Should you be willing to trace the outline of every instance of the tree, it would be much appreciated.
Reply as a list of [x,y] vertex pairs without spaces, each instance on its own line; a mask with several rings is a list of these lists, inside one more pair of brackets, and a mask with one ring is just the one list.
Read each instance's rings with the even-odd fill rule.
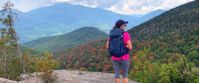
[[199,67],[199,53],[197,51],[193,51],[189,53],[187,57],[189,61],[195,63],[196,66]]
[[[15,25],[14,25],[17,18],[17,14],[13,12],[13,7],[14,5],[9,1],[7,1],[4,5],[2,11],[0,13],[0,26],[1,24],[0,31],[0,39],[1,45],[0,43],[1,55],[1,61],[3,66],[2,67],[4,74],[2,75],[6,78],[12,77],[13,78],[17,75],[13,73],[14,71],[18,73],[16,74],[20,74],[20,70],[22,69],[12,68],[13,67],[19,67],[20,64],[22,65],[20,67],[22,67],[24,74],[25,72],[25,68],[23,67],[23,63],[21,50],[19,45],[18,40],[17,34],[15,30]],[[20,56],[16,56],[17,53]],[[20,61],[19,63],[17,62]],[[15,70],[16,69],[18,70]]]

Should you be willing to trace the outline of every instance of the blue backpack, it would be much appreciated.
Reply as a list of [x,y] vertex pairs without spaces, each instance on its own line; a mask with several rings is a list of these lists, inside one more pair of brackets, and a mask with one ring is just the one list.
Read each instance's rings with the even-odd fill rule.
[[111,56],[120,57],[124,55],[129,53],[129,52],[128,48],[124,45],[123,39],[123,35],[125,31],[121,29],[112,29],[110,32],[109,39],[110,37],[109,44],[109,49],[108,47],[109,53]]

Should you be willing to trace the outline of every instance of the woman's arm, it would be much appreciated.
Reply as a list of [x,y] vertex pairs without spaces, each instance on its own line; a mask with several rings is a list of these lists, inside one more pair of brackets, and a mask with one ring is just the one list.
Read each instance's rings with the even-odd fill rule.
[[127,42],[127,46],[126,47],[130,50],[132,50],[132,45],[131,40],[128,40]]
[[109,47],[108,43],[109,44],[108,40],[106,44],[106,49],[110,48]]

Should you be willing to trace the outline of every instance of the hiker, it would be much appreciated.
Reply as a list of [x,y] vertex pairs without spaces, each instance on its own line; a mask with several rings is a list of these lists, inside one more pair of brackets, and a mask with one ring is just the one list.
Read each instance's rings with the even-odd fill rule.
[[111,31],[110,30],[110,34],[107,42],[106,47],[109,51],[109,53],[111,57],[114,70],[115,74],[115,83],[120,83],[120,78],[119,80],[120,74],[120,70],[122,70],[123,82],[124,83],[128,83],[128,77],[129,61],[130,56],[129,52],[132,48],[132,45],[130,36],[128,32],[124,31],[124,30],[126,27],[128,23],[128,21],[120,20],[118,20],[115,24],[115,25]]

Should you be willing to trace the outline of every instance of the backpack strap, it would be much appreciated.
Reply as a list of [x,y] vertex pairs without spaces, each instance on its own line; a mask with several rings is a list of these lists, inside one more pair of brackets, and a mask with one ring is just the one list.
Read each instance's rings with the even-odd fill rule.
[[124,36],[124,33],[127,31],[123,31],[120,37],[122,40]]
[[[123,34],[126,32],[124,30],[120,29],[113,29],[110,31],[110,35],[109,35],[111,40],[111,38],[118,38],[123,39]],[[116,36],[111,36],[113,37],[110,36],[112,32],[114,34],[116,35],[118,35]],[[117,33],[118,34],[116,34],[116,33]]]

